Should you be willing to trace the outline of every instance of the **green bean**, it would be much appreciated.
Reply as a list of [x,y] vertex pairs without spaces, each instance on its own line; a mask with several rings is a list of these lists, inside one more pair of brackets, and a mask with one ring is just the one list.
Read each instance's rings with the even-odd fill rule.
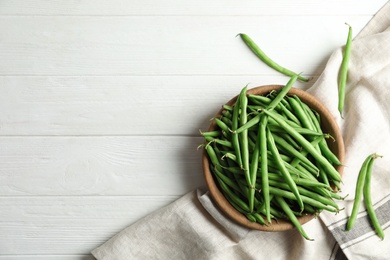
[[[296,127],[293,127],[296,131],[302,135],[322,136],[329,136],[326,134],[320,133],[316,131],[311,130],[306,128],[300,127],[294,126]],[[268,125],[268,127],[272,132],[285,133],[285,130],[278,125],[272,123]]]
[[367,168],[367,174],[366,172],[365,182],[363,190],[364,201],[368,215],[375,230],[379,237],[383,240],[384,238],[384,233],[382,228],[379,222],[374,209],[373,206],[371,195],[371,179],[373,164],[374,159],[382,156],[375,154],[372,155],[373,159],[370,162]]
[[264,112],[265,113],[277,121],[281,127],[282,127],[293,137],[294,137],[297,142],[301,144],[303,148],[307,150],[317,161],[319,163],[324,166],[324,169],[327,170],[328,174],[330,174],[333,180],[337,181],[341,181],[341,178],[339,174],[335,168],[331,165],[329,161],[318,152],[311,144],[311,143],[289,125],[285,121],[285,120],[278,115],[274,113],[271,111],[263,110]]
[[360,170],[358,176],[355,192],[355,196],[352,211],[347,223],[346,228],[346,230],[351,230],[353,227],[357,218],[357,215],[361,204],[361,200],[363,196],[363,190],[364,186],[365,178],[367,171],[368,164],[372,161],[372,155],[369,155],[364,161]]
[[233,110],[233,106],[227,105],[226,104],[222,106],[223,109],[227,111],[232,111]]
[[268,169],[267,148],[267,134],[266,129],[267,119],[265,115],[261,118],[261,119],[259,131],[259,139],[260,137],[259,143],[260,147],[261,165],[262,192],[265,206],[265,208],[266,218],[269,224],[271,222],[270,207],[270,201],[271,201],[269,192],[268,175]]
[[283,88],[279,91],[277,95],[267,107],[268,110],[272,110],[275,109],[275,108],[287,94],[290,90],[298,78],[298,75],[294,74],[291,78]]
[[[256,178],[258,169],[258,165],[260,152],[261,132],[261,128],[259,128],[257,136],[255,143],[255,146],[252,152],[252,159],[250,163],[250,182],[253,187],[257,179]],[[254,195],[255,189],[253,188],[250,191],[250,198],[254,197]],[[252,213],[254,205],[250,204],[250,209]]]
[[279,205],[288,217],[292,223],[297,229],[305,239],[309,240],[313,240],[314,239],[310,239],[304,230],[298,219],[296,217],[289,206],[283,198],[279,196],[275,196],[275,199]]
[[219,139],[214,137],[208,136],[206,136],[205,139],[206,141],[211,142],[217,143],[223,146],[230,148],[232,148],[232,143],[230,141],[226,140]]
[[[319,146],[324,156],[333,163],[337,165],[341,165],[341,163],[335,154],[330,150],[328,145],[325,139],[320,141]],[[306,111],[308,112],[309,116],[312,120],[314,124],[317,131],[317,132],[322,133],[322,130],[320,124],[320,118],[319,114],[311,109],[305,104]]]
[[246,203],[243,201],[229,189],[227,185],[222,181],[218,178],[217,179],[222,191],[224,192],[226,196],[225,197],[235,202],[235,204],[239,206],[243,211],[248,212],[249,212],[249,209]]
[[[211,145],[206,145],[205,148],[208,155],[210,159],[211,163],[214,167],[220,169],[218,170],[222,171],[222,167],[221,169],[220,164],[217,156],[215,152],[215,151]],[[212,168],[211,166],[210,168]]]
[[[237,134],[232,134],[231,138],[232,140],[232,145],[233,145],[236,157],[237,157],[236,160],[240,167],[243,168],[240,147],[239,139]],[[239,121],[239,103],[240,101],[238,97],[235,104],[235,105],[233,109],[232,122],[232,130],[233,132],[237,129],[239,124],[238,119]]]
[[[238,136],[239,141],[241,150],[242,164],[246,179],[249,187],[251,187],[250,191],[248,195],[248,198],[250,213],[253,208],[254,198],[254,188],[252,188],[250,173],[250,160],[248,136],[248,130],[246,129],[241,132]],[[241,113],[239,122],[240,126],[241,126],[247,123],[247,111],[246,113],[247,108],[248,100],[246,95],[247,87],[246,85],[241,91],[239,97],[239,101]],[[237,135],[237,133],[233,133],[233,135]]]
[[[314,147],[321,141],[322,137],[318,137],[316,138],[312,141],[311,142],[310,144]],[[292,162],[291,163],[292,166],[295,167],[301,162],[298,158],[294,158]],[[303,150],[302,149],[301,154],[306,157],[308,153],[308,151],[307,150]]]
[[319,172],[319,177],[321,178],[322,182],[329,186],[330,188],[330,185],[328,177],[326,173],[320,164],[318,167],[320,169]]
[[[304,202],[317,208],[320,209],[326,210],[330,212],[335,212],[335,213],[339,212],[339,209],[337,209],[332,206],[327,205],[322,203],[315,199],[307,196],[301,195],[301,197]],[[296,199],[295,195],[291,192],[286,190],[281,189],[270,186],[269,189],[271,194],[293,200],[297,200]]]
[[273,135],[273,137],[276,143],[280,145],[285,149],[293,156],[306,163],[315,169],[318,170],[317,166],[312,163],[306,156],[304,156],[291,145],[290,144],[286,142],[286,140],[276,135]]
[[296,114],[292,113],[289,109],[287,109],[285,105],[281,102],[279,105],[280,108],[281,106],[282,113],[284,113],[288,119],[292,121],[298,125],[299,127],[301,124],[299,120],[295,115]]
[[232,119],[232,115],[231,111],[233,110],[224,110],[221,112],[223,116],[231,120]]
[[280,133],[279,134],[281,138],[282,138],[290,145],[295,149],[299,151],[303,150],[302,149],[302,147],[288,134],[284,132]]
[[298,79],[302,81],[307,82],[308,80],[309,79],[305,78],[290,70],[281,66],[274,61],[269,58],[259,47],[248,35],[244,34],[240,33],[242,34],[239,34],[241,38],[244,42],[257,57],[270,67],[283,74],[291,77],[292,76],[298,75]]
[[272,135],[268,129],[267,134],[267,144],[271,152],[272,153],[278,168],[285,179],[286,182],[289,186],[292,192],[295,196],[299,206],[302,211],[304,209],[303,202],[300,195],[296,185],[286,167],[282,159],[281,158],[279,153],[277,149]]
[[260,214],[256,213],[252,213],[251,215],[256,219],[256,223],[257,222],[264,225],[265,224],[265,220],[264,219]]
[[[224,158],[228,158],[237,163],[238,164],[237,160],[237,156],[233,153],[231,152],[228,152],[224,153],[224,154],[221,159],[224,160]],[[238,167],[241,169],[242,171],[242,167]]]
[[[284,106],[287,107],[285,108],[291,111],[292,109],[290,105],[286,99],[284,99],[286,98],[282,99],[280,103]],[[276,97],[277,93],[277,91],[276,90],[272,90],[269,94],[268,96],[272,98],[272,99]]]
[[[315,179],[314,180],[308,179],[292,176],[292,178],[297,185],[304,187],[314,187],[323,188],[327,188],[329,187],[325,184],[320,182]],[[285,180],[279,174],[273,173],[269,173],[269,180],[272,180],[282,182]]]
[[[318,131],[315,124],[314,123],[312,118],[311,117],[309,114],[309,110],[311,113],[311,109],[310,109],[307,104],[303,103],[297,95],[296,94],[293,98],[298,102],[306,116],[308,123],[308,128],[313,130],[314,131]],[[318,120],[313,120],[315,121],[317,121]]]
[[273,100],[265,96],[258,95],[252,94],[248,94],[248,99],[252,102],[259,105],[269,105],[272,101]]
[[[338,206],[333,200],[328,197],[326,197],[312,191],[306,189],[302,187],[298,186],[298,189],[301,195],[301,196],[305,197],[305,196],[318,202],[322,203],[322,204],[331,206],[335,209],[338,210]],[[288,190],[289,186],[285,183],[280,182],[272,180],[271,180],[269,181],[270,187],[279,188],[284,190]]]
[[249,213],[245,213],[245,216],[252,222],[256,222],[256,218],[251,214]]
[[234,134],[239,134],[248,129],[254,126],[260,122],[261,114],[258,114],[250,120],[245,123],[246,124],[241,125],[238,129],[233,131]]
[[238,192],[241,192],[241,190],[239,186],[232,180],[221,172],[217,167],[215,167],[214,172],[216,177],[218,178],[228,186],[232,189]]
[[204,137],[219,137],[221,135],[221,131],[210,131],[204,132],[200,131],[200,134]]
[[[224,123],[225,123],[226,127],[227,125],[229,129],[230,127],[231,128],[232,124],[231,118],[230,120],[228,117],[223,116],[219,119]],[[228,130],[229,131],[230,129]]]
[[288,100],[290,104],[300,121],[304,127],[310,130],[313,130],[313,128],[305,112],[300,104],[295,98],[296,96],[292,97],[289,97]]
[[214,118],[214,120],[221,130],[228,132],[230,131],[229,127],[221,120],[217,118]]
[[348,24],[347,24],[349,28],[348,33],[347,41],[345,46],[344,53],[341,66],[340,68],[339,83],[339,92],[338,109],[340,113],[341,118],[342,116],[342,112],[344,107],[346,86],[347,79],[348,73],[348,66],[350,57],[352,41],[352,27]]

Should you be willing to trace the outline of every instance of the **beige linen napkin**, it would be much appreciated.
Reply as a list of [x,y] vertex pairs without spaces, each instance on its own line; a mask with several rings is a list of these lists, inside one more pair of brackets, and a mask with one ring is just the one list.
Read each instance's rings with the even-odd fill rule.
[[[346,145],[346,165],[344,177],[343,193],[350,195],[339,205],[346,208],[337,215],[326,212],[321,213],[320,217],[304,225],[304,230],[316,241],[305,241],[296,229],[284,232],[264,232],[246,229],[232,222],[221,213],[210,198],[207,190],[199,189],[187,194],[171,204],[151,214],[128,227],[92,252],[98,260],[133,259],[319,259],[386,259],[390,254],[390,170],[390,87],[390,1],[378,13],[353,41],[345,106],[344,119],[340,118],[337,108],[338,95],[337,90],[339,70],[342,58],[342,48],[337,49],[330,58],[324,71],[318,80],[308,91],[319,98],[330,110],[340,125]],[[365,157],[374,151],[385,157],[375,160],[372,181],[373,202],[380,222],[385,231],[385,238],[382,242],[375,234],[362,205],[354,230],[348,232],[344,231],[346,221],[351,212],[357,175]]]

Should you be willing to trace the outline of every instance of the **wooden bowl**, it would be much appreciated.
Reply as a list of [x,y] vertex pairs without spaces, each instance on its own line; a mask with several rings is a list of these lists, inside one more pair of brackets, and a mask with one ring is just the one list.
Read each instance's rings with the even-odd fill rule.
[[[280,219],[276,222],[272,219],[272,224],[267,226],[252,222],[234,208],[225,198],[214,179],[213,175],[210,170],[209,158],[206,152],[204,150],[202,157],[202,163],[204,178],[210,194],[216,204],[225,215],[241,225],[251,229],[266,231],[283,231],[292,229],[294,227],[292,223],[286,220]],[[310,94],[302,90],[293,87],[288,93],[292,95],[296,95],[305,103],[320,114],[321,118],[321,125],[323,132],[331,134],[335,140],[328,141],[329,147],[332,151],[339,159],[343,165],[345,153],[343,140],[341,132],[335,120],[326,107],[316,98]],[[246,94],[266,95],[273,90],[278,90],[284,86],[280,85],[266,85],[249,89]],[[312,213],[298,218],[301,224],[306,223],[316,217]],[[217,127],[214,121],[210,125],[208,131],[212,131],[218,128]],[[228,105],[234,105],[238,96],[236,96],[226,103]],[[337,166],[336,169],[342,176],[343,170],[343,166]],[[223,109],[221,108],[216,117],[220,116]]]

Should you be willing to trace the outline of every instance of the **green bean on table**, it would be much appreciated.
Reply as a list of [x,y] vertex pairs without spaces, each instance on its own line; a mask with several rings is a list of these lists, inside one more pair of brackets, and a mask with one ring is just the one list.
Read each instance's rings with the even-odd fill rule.
[[309,79],[306,78],[301,76],[294,72],[284,67],[283,67],[274,61],[263,52],[260,48],[248,35],[241,33],[239,35],[244,42],[257,57],[270,67],[281,73],[291,77],[294,76],[298,75],[298,79],[302,81],[307,82]]

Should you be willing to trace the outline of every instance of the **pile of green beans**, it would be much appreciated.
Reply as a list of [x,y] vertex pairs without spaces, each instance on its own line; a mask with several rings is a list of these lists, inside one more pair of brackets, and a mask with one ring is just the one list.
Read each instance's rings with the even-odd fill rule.
[[229,203],[238,211],[244,215],[251,221],[266,225],[272,225],[272,220],[276,221],[282,219],[289,221],[298,229],[304,238],[309,239],[297,218],[307,214],[318,214],[324,210],[337,213],[341,211],[335,201],[343,199],[337,192],[341,179],[340,175],[335,168],[340,162],[335,154],[329,148],[325,139],[330,136],[321,130],[321,119],[319,114],[296,96],[288,93],[294,83],[298,79],[298,75],[293,75],[287,84],[279,90],[270,92],[267,96],[252,95],[247,93],[247,86],[242,89],[234,105],[224,105],[221,116],[213,119],[217,126],[216,130],[201,133],[205,140],[203,146],[207,153],[210,164],[210,169],[221,191]]
[[382,156],[375,153],[368,155],[364,161],[360,170],[359,173],[356,185],[354,202],[351,214],[349,218],[346,227],[347,232],[352,229],[356,221],[362,198],[364,198],[364,204],[366,208],[368,215],[375,230],[379,237],[383,240],[384,238],[384,233],[382,228],[379,222],[372,204],[371,193],[371,177],[372,173],[373,163],[375,159]]

